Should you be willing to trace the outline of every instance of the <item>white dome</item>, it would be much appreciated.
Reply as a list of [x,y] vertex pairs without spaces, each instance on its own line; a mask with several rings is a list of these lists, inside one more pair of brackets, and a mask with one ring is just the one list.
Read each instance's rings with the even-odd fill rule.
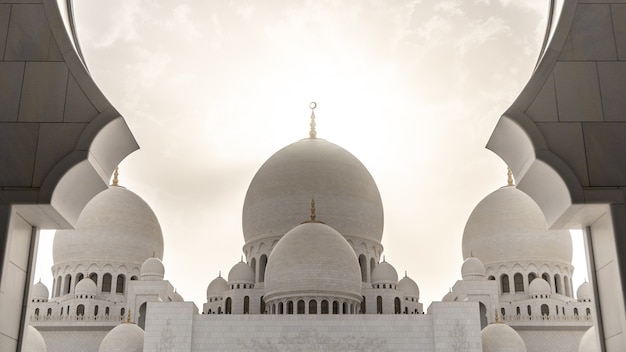
[[33,285],[31,293],[31,300],[40,300],[47,301],[49,298],[49,291],[45,284],[43,284],[40,280],[39,282],[34,285]]
[[226,281],[223,277],[220,276],[211,281],[211,282],[208,286],[206,291],[207,299],[214,297],[221,297],[223,294],[223,292],[229,289],[228,285]]
[[46,344],[44,339],[40,332],[37,329],[30,325],[28,325],[25,334],[24,341],[22,345],[22,352],[46,352],[47,350]]
[[577,300],[581,301],[582,300],[591,300],[593,297],[593,290],[591,284],[588,282],[583,282],[579,287],[577,290],[576,295]]
[[141,265],[146,259],[155,256],[162,259],[163,253],[163,237],[159,223],[155,215],[147,203],[134,193],[122,187],[112,186],[98,194],[87,204],[79,217],[75,230],[60,230],[56,232],[53,247],[53,255],[54,263],[74,262],[91,263],[99,261],[117,261],[130,264]]
[[483,348],[482,352],[527,352],[526,346],[522,338],[514,329],[507,325],[502,323],[496,323],[486,326],[481,332],[481,336]]
[[411,277],[406,276],[400,280],[398,284],[398,289],[406,296],[410,297],[414,297],[419,300],[419,295],[420,293],[419,288],[415,281],[410,278]]
[[551,288],[549,284],[545,279],[541,278],[535,278],[529,285],[528,289],[529,295],[533,296],[536,295],[550,295],[551,293]]
[[278,242],[268,258],[265,281],[266,299],[283,298],[307,296],[343,297],[361,301],[361,272],[355,252],[345,238],[329,226],[321,223],[310,222],[299,225],[289,232]]
[[485,280],[485,268],[482,262],[478,258],[474,257],[470,257],[465,260],[462,266],[461,271],[463,280]]
[[152,257],[145,260],[141,267],[140,275],[142,281],[158,281],[163,280],[164,276],[165,269],[163,264],[161,260],[154,257]]
[[233,266],[228,275],[228,284],[254,284],[255,280],[255,274],[252,268],[247,264],[243,262],[239,262]]
[[451,302],[455,301],[455,300],[457,296],[454,292],[450,290],[442,299],[442,302]]
[[124,323],[118,325],[106,334],[100,345],[98,352],[143,352],[144,338],[144,331],[135,324],[129,323]]
[[591,326],[585,333],[582,337],[579,345],[578,352],[600,352],[596,339],[596,331],[594,326]]
[[278,151],[263,164],[254,177],[246,194],[243,211],[243,230],[246,243],[270,236],[282,236],[303,221],[303,211],[308,210],[313,196],[317,206],[317,217],[343,235],[359,237],[381,243],[383,228],[383,209],[379,191],[370,173],[358,159],[341,147],[322,139],[303,139]]
[[377,265],[372,272],[371,277],[372,284],[378,284],[389,283],[398,284],[398,275],[396,269],[390,264],[384,261]]
[[516,260],[533,260],[557,262],[571,265],[572,257],[572,244],[569,231],[565,230],[552,231],[547,229],[544,216],[535,202],[527,195],[513,186],[505,186],[486,196],[475,208],[467,221],[464,232],[462,246],[464,259],[473,256],[479,258],[485,265]]
[[75,295],[81,295],[94,296],[98,294],[98,289],[96,285],[92,279],[87,277],[80,280],[76,286],[74,291]]

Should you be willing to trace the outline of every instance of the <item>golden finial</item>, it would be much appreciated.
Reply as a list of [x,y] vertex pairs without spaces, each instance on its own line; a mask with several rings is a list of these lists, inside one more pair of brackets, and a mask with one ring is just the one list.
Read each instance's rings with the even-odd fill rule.
[[316,221],[316,215],[315,202],[313,197],[311,200],[311,206],[310,221]]
[[496,307],[495,312],[495,321],[496,323],[500,323],[499,316],[497,309]]
[[241,255],[240,263],[241,261],[243,264],[243,255]]
[[309,134],[312,139],[316,138],[316,131],[315,126],[316,128],[314,109],[315,111],[316,106],[317,106],[315,102],[311,102],[309,105],[311,112],[310,132]]
[[114,171],[114,176],[112,182],[112,186],[118,186],[118,184],[119,168],[117,165]]
[[507,166],[507,176],[508,176],[507,180],[508,186],[514,186],[514,184],[512,175],[512,171],[509,166],[508,168]]
[[131,309],[128,309],[127,319],[126,323],[131,323]]
[[407,270],[405,270],[405,277],[408,277],[407,272]]
[[218,271],[218,277],[221,277],[221,271],[222,270]]

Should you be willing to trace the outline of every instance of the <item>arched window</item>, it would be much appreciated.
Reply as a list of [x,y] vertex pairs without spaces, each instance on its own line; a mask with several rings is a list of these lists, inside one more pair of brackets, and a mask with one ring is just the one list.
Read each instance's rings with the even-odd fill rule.
[[518,316],[521,315],[521,311],[519,306],[517,307],[516,308],[516,313]]
[[102,287],[102,291],[100,292],[106,293],[110,293],[111,291],[112,279],[112,275],[109,273],[107,273],[103,275]]
[[370,266],[369,268],[370,272],[370,276],[373,271],[376,265],[376,262],[374,258],[371,258],[370,261]]
[[349,313],[348,309],[348,305],[347,302],[344,302],[343,305],[342,313],[344,314],[348,314]]
[[283,302],[280,302],[278,305],[278,314],[283,314],[284,312],[284,307]]
[[510,293],[510,288],[509,279],[508,275],[504,274],[501,277],[501,287],[502,293]]
[[[256,258],[252,258],[250,262],[250,265],[255,275],[255,277],[257,273],[256,270]],[[255,278],[256,281],[256,277]]]
[[542,316],[549,316],[549,309],[548,305],[544,304],[542,304],[541,307],[541,312]]
[[97,286],[98,282],[98,274],[96,273],[91,273],[90,275],[89,273],[89,277]]
[[124,294],[125,284],[125,275],[121,274],[117,276],[116,283],[116,293]]
[[382,314],[383,312],[382,298],[381,296],[377,296],[377,314]]
[[267,263],[267,257],[264,253],[260,258],[259,263],[259,282],[264,282],[265,270]]
[[262,297],[261,295],[260,302],[260,314],[266,314],[266,306],[263,295]]
[[536,274],[533,272],[532,272],[528,274],[528,284],[529,284],[536,278]]
[[400,298],[396,297],[394,300],[394,313],[396,314],[400,314],[401,312],[401,302]]
[[530,317],[532,314],[532,310],[530,305],[528,305],[527,308],[527,312]]
[[405,307],[404,314],[408,314],[408,307]]
[[523,276],[519,273],[516,273],[514,276],[514,285],[515,291],[516,293],[520,292],[524,292]]
[[52,309],[50,308],[47,309],[47,315],[46,313],[47,316],[51,316],[52,312]]
[[105,310],[105,315],[107,315],[107,317],[110,313],[110,311],[109,307],[106,307]]
[[554,279],[554,281],[555,293],[560,294],[562,294],[562,284],[561,279],[559,274],[555,274]]
[[362,281],[363,282],[367,282],[367,260],[365,256],[366,255],[361,254],[359,257],[359,263],[361,271]]
[[329,304],[327,300],[322,300],[321,305],[321,314],[329,314]]
[[134,275],[132,276],[131,276],[130,280],[133,281],[139,280],[138,279],[138,277]]
[[306,313],[305,308],[305,302],[303,300],[299,300],[297,303],[297,314],[304,314]]
[[121,308],[120,311],[120,316],[125,319],[126,319],[125,314],[126,313],[125,308]]
[[480,320],[481,325],[481,329],[483,329],[488,325],[487,310],[486,306],[481,302],[479,302]]
[[65,277],[63,294],[68,294],[70,293],[71,283],[71,275],[69,274],[68,273]]
[[225,314],[232,314],[232,300],[229,296],[226,300],[225,307]]
[[79,316],[84,316],[84,314],[85,306],[83,304],[79,304],[76,309],[76,315]]
[[40,312],[39,308],[36,308],[35,311],[35,316],[38,317],[39,315],[39,310]]
[[366,314],[366,300],[365,296],[362,296],[361,306],[361,310],[360,313],[362,314]]
[[139,309],[139,316],[137,320],[137,325],[143,329],[145,330],[146,319],[147,311],[147,303],[145,302],[143,303],[142,303]]
[[64,309],[65,308],[61,307],[60,315],[63,316]]
[[337,301],[333,301],[333,314],[339,314],[339,303]]
[[309,314],[317,314],[317,301],[315,300],[310,300],[309,303]]
[[586,314],[588,317],[591,316],[591,312],[590,308],[586,308]]
[[216,314],[222,314],[222,308],[220,307],[218,307],[218,313]]
[[506,315],[506,311],[504,307],[502,307],[500,311],[501,315],[502,318],[503,316],[503,319]]
[[94,316],[97,316],[99,311],[99,309],[98,305],[95,305],[94,310]]
[[84,277],[85,276],[81,273],[80,273],[76,275],[75,283],[75,287]]
[[578,316],[579,315],[578,310],[577,308],[574,308],[574,316]]
[[494,280],[495,282],[495,277],[492,275],[491,274],[488,278],[488,280]]
[[288,301],[287,306],[287,314],[293,314],[294,312],[294,306],[293,301]]
[[244,298],[243,309],[243,314],[249,314],[249,296],[245,296]]

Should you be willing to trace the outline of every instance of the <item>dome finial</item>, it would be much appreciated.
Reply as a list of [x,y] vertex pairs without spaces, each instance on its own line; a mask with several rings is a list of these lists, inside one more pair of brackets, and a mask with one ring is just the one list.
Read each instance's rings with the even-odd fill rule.
[[118,186],[119,167],[120,166],[116,166],[115,170],[114,171],[114,175],[111,186]]
[[317,106],[315,102],[311,102],[309,105],[309,106],[311,110],[311,115],[310,120],[311,118],[310,126],[310,130],[309,134],[311,139],[315,139],[316,137],[316,131],[315,126],[316,128],[314,109],[315,111],[316,106]]
[[408,277],[407,272],[407,270],[405,270],[405,277]]
[[243,255],[241,255],[240,263],[241,261],[243,264]]
[[508,168],[507,166],[507,176],[508,176],[507,180],[508,186],[514,186],[514,184],[512,175],[512,171],[509,166]]
[[131,310],[129,307],[128,311],[126,323],[131,323]]
[[221,277],[221,271],[222,270],[218,271],[218,277]]
[[499,315],[497,309],[495,309],[495,321],[496,323],[500,323]]
[[310,221],[316,221],[316,215],[315,202],[313,197],[312,196],[311,202],[311,206]]

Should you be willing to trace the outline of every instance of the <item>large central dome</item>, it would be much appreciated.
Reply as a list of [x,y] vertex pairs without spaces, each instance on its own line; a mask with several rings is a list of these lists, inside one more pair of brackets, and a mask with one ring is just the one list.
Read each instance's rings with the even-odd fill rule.
[[307,214],[312,197],[315,201],[318,215],[327,224],[345,236],[360,237],[380,243],[383,229],[383,208],[378,188],[370,173],[358,159],[341,147],[322,139],[312,138],[301,140],[282,149],[269,158],[257,172],[248,189],[243,208],[243,230],[246,243],[266,237],[283,235],[302,222],[303,214]]

